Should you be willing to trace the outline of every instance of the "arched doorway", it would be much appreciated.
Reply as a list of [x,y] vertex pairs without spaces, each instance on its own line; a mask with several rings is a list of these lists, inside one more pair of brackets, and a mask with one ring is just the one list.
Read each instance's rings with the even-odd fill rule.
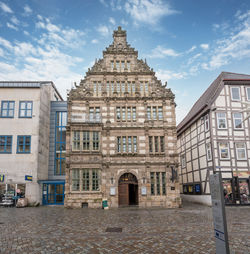
[[119,180],[118,190],[119,196],[119,206],[138,205],[138,182],[136,176],[131,173],[126,173],[122,175]]

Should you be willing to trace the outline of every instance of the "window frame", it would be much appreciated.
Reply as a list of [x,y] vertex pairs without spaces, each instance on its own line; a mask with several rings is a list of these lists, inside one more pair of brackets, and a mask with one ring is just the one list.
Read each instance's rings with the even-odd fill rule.
[[[0,151],[0,154],[11,154],[12,152],[12,143],[13,139],[12,135],[1,135],[0,137],[0,141],[3,137],[4,138],[4,142],[3,144],[4,150],[2,151]],[[11,138],[10,143],[10,151],[7,151],[8,142],[8,138]]]
[[[17,152],[15,153],[22,154],[30,154],[31,152],[31,135],[18,135],[17,138]],[[30,138],[29,151],[25,151],[26,145],[26,139],[29,138]],[[25,138],[23,139],[23,143],[22,147],[23,145],[23,149],[21,152],[19,149],[20,138]]]
[[[250,101],[250,87],[245,87],[246,95],[247,102],[248,101]],[[249,89],[249,94],[248,92]]]
[[[9,100],[11,101],[6,100],[2,100],[4,101],[1,101],[1,113],[0,117],[3,118],[14,118],[15,112],[15,101]],[[3,111],[6,110],[7,110],[7,115],[5,116],[3,116]],[[6,103],[7,103],[7,109],[3,108],[3,104]],[[10,107],[10,103],[13,103],[13,109],[11,108]],[[10,115],[10,111],[13,111],[13,115],[11,117]]]
[[[236,156],[237,160],[243,161],[241,160],[247,160],[247,153],[246,146],[245,142],[236,142],[235,144]],[[239,153],[237,152],[242,149],[244,149],[244,156],[245,154],[244,158],[239,158]],[[237,148],[237,144],[238,146],[239,144],[243,144],[245,146],[243,148],[241,147],[242,148]]]
[[[240,112],[232,112],[233,125],[235,130],[242,130],[244,128],[243,123],[243,114]],[[238,120],[240,119],[242,121],[240,123],[241,127],[237,127],[236,124],[236,122],[234,121]],[[235,114],[240,114],[241,116],[241,118],[235,117]]]
[[[206,143],[206,149],[207,161],[211,161],[212,159],[212,154],[211,143]],[[210,151],[210,155],[209,157],[209,153]]]
[[[230,158],[230,146],[229,142],[218,142],[218,146],[219,156],[220,160],[229,160]],[[227,147],[223,149],[227,149],[228,157],[223,158],[222,155],[221,151],[222,153],[222,148],[220,146],[222,144],[226,144],[227,146]]]
[[[32,118],[33,110],[33,101],[19,101],[19,118]],[[29,105],[27,104],[31,103],[31,109],[28,109],[27,105]],[[29,116],[27,116],[27,112],[30,111],[31,111],[31,115]],[[24,111],[25,112],[24,116],[21,115],[21,111]],[[23,110],[21,106],[23,103],[25,106],[25,107]]]
[[210,127],[209,116],[207,113],[204,118],[205,118],[204,122],[205,128],[205,132],[209,131]]
[[[227,113],[225,112],[218,112],[216,113],[217,125],[217,129],[222,130],[226,130],[227,128]],[[220,125],[219,120],[224,120],[225,126],[226,127],[221,128]],[[226,116],[224,117],[219,117],[219,114],[223,114]]]
[[[230,87],[231,95],[231,100],[234,101],[241,101],[241,94],[240,87],[238,87],[232,86],[234,87]],[[239,97],[238,99],[233,98],[233,89],[238,89],[238,93]]]

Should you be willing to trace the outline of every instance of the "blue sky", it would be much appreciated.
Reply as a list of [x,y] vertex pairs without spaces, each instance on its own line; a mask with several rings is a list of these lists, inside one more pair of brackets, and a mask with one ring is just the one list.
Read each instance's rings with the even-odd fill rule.
[[88,68],[93,65],[95,58],[102,58],[102,52],[112,41],[112,31],[120,26],[127,31],[127,39],[130,45],[138,50],[140,59],[146,59],[150,67],[154,69],[158,78],[164,82],[168,81],[168,86],[175,93],[177,106],[176,110],[177,122],[181,121],[194,103],[217,76],[223,71],[250,74],[250,0],[244,0],[163,0],[70,0],[0,0],[0,80],[51,80],[55,83],[62,95],[66,98],[66,89],[70,89],[73,82],[78,82],[83,79]]

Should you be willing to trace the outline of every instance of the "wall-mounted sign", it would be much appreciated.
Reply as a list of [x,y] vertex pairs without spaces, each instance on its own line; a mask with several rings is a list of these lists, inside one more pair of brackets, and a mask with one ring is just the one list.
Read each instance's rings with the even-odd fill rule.
[[32,176],[28,175],[25,175],[25,181],[32,181]]
[[110,187],[110,195],[113,196],[116,194],[115,187]]
[[5,175],[4,177],[4,175],[0,175],[0,182],[4,182]]
[[145,187],[141,187],[141,194],[143,195],[147,195],[147,188]]

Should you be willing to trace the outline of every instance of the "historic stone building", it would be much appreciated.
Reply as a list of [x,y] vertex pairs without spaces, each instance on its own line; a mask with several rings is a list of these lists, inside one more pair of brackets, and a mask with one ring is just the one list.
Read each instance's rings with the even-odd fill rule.
[[70,91],[68,97],[68,121],[66,135],[66,169],[65,192],[65,207],[101,207],[103,198],[107,198],[109,207],[116,207],[124,205],[137,205],[141,207],[159,206],[172,208],[180,205],[179,185],[177,178],[178,158],[174,95],[171,90],[162,85],[145,61],[138,59],[138,52],[126,42],[126,31],[124,31],[119,27],[113,34],[113,42],[103,53],[103,59],[96,61],[93,67],[87,72],[85,77],[76,88]]

